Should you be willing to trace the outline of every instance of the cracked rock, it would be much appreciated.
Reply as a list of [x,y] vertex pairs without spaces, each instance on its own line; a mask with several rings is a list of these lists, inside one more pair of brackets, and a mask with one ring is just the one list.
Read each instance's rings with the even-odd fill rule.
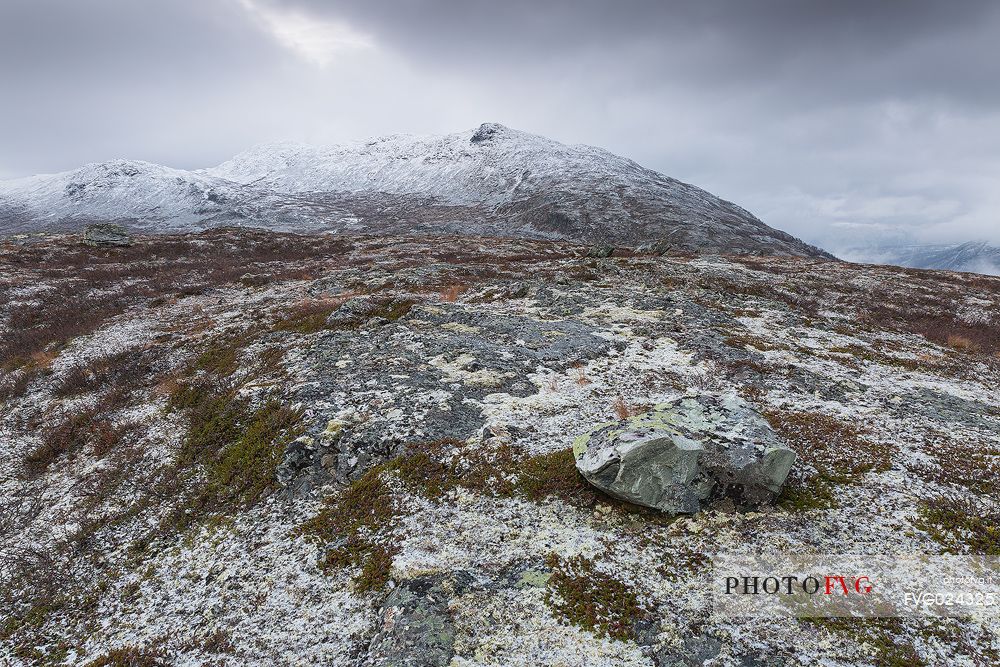
[[763,418],[746,403],[735,395],[718,396],[703,394],[680,398],[628,419],[601,425],[576,440],[573,447],[577,468],[588,482],[610,495],[626,501],[672,513],[693,513],[699,510],[702,502],[714,496],[729,497],[744,505],[757,506],[779,493],[796,456],[778,437]]

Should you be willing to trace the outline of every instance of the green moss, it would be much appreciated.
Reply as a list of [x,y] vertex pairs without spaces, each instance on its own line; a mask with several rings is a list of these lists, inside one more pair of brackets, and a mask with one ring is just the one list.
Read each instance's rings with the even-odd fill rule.
[[393,321],[400,319],[409,313],[416,301],[409,299],[391,299],[378,305],[375,309],[371,311],[370,318],[378,317]]
[[547,565],[552,571],[546,594],[546,603],[555,613],[567,622],[600,635],[620,640],[627,640],[633,637],[635,624],[649,616],[635,590],[630,586],[599,570],[593,560],[579,555],[565,560],[551,553],[547,559]]
[[45,667],[63,664],[71,646],[56,630],[55,634],[47,627],[56,615],[64,613],[73,606],[72,600],[64,595],[45,594],[21,611],[14,611],[13,605],[5,609],[5,619],[0,627],[0,641],[9,646],[14,654],[31,664]]
[[877,343],[867,345],[850,344],[850,345],[830,348],[826,357],[839,362],[844,362],[839,357],[829,355],[848,355],[852,358],[870,363],[898,368],[907,371],[934,369],[932,365],[919,359],[904,358],[895,356],[887,352],[881,344]]
[[10,614],[0,628],[0,639],[7,640],[22,630],[36,630],[42,627],[52,615],[62,610],[67,604],[66,599],[60,596],[49,596],[44,599],[37,601],[21,613]]
[[392,468],[391,462],[370,470],[351,484],[339,495],[329,500],[319,514],[298,528],[294,533],[312,538],[330,546],[319,565],[324,568],[356,567],[360,572],[355,578],[356,589],[361,592],[381,589],[387,583],[391,569],[392,557],[399,551],[391,533],[398,524],[401,511],[397,492],[388,484]]
[[189,409],[202,403],[206,398],[211,389],[209,384],[205,382],[200,382],[190,381],[188,382],[181,382],[174,386],[168,396],[166,410],[170,412]]
[[189,421],[188,431],[175,460],[176,466],[197,481],[194,489],[183,503],[172,512],[170,522],[179,530],[217,515],[227,516],[252,505],[276,486],[275,473],[287,444],[301,433],[301,414],[275,400],[255,407],[229,390],[203,384],[180,384],[169,400],[170,405],[186,411]]
[[468,490],[497,497],[521,496],[536,502],[552,495],[568,502],[593,501],[593,493],[576,469],[574,457],[571,448],[537,456],[524,456],[508,446],[484,447],[462,450],[453,455],[445,451],[450,448],[460,448],[464,443],[452,440],[444,440],[419,446],[412,453],[396,458],[390,465],[411,491],[435,500],[459,485]]
[[947,553],[970,553],[1000,556],[1000,511],[971,500],[963,500],[947,497],[940,497],[923,503],[915,525],[944,547]]
[[799,482],[794,482],[785,486],[776,501],[777,506],[789,512],[796,512],[831,509],[837,507],[834,489],[840,478],[833,478],[823,475],[816,475]]
[[395,458],[386,468],[397,473],[401,481],[411,490],[431,499],[439,499],[456,486],[457,480],[454,463],[442,461],[442,449],[453,441],[438,441],[421,447],[412,453]]
[[336,309],[337,305],[316,306],[317,307],[293,311],[285,315],[274,324],[273,329],[277,331],[305,334],[314,334],[326,328],[326,321],[330,314]]
[[126,646],[114,649],[87,663],[85,667],[159,667],[169,664],[163,651],[158,649],[144,649],[131,646]]
[[802,623],[814,626],[834,635],[846,636],[864,652],[879,667],[921,667],[926,664],[920,657],[913,645],[902,637],[905,630],[902,618],[846,618],[811,618],[799,619]]
[[572,449],[565,449],[548,454],[531,457],[522,462],[515,487],[518,493],[533,501],[537,501],[549,496],[555,496],[564,500],[584,499],[593,500],[593,494],[590,487],[577,470]]
[[214,338],[209,340],[205,348],[194,361],[193,368],[223,377],[231,376],[239,369],[241,356],[244,350],[251,342],[247,336],[241,335]]
[[739,349],[744,349],[749,346],[763,352],[769,351],[790,350],[788,346],[772,340],[768,340],[748,333],[731,334],[723,341],[730,346]]
[[409,313],[416,301],[407,298],[389,297],[369,297],[357,308],[353,309],[351,315],[338,320],[332,328],[349,330],[359,328],[368,321],[379,318],[391,321],[397,321]]
[[286,446],[289,441],[301,434],[301,413],[276,401],[271,401],[252,411],[246,419],[241,421],[237,438],[227,442],[208,463],[207,469],[210,493],[228,502],[243,506],[250,505],[275,486],[275,470],[280,463]]
[[389,581],[393,559],[399,551],[399,547],[395,545],[376,544],[371,546],[366,557],[360,562],[360,571],[354,579],[354,590],[360,592],[364,592],[382,590]]

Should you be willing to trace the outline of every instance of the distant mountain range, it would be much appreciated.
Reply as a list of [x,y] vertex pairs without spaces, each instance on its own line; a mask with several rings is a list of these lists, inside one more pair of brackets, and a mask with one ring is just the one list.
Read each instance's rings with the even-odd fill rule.
[[959,244],[947,245],[908,245],[896,247],[884,247],[872,249],[859,249],[842,253],[844,257],[856,261],[868,263],[893,264],[906,267],[971,272],[992,275],[1000,275],[1000,248],[983,241],[976,241]]
[[602,149],[583,145],[568,145],[489,122],[474,130],[434,138],[397,135],[325,149],[296,143],[255,147],[216,167],[190,172],[139,161],[121,160],[89,165],[73,171],[0,182],[0,234],[77,228],[91,221],[120,221],[145,232],[172,232],[226,225],[253,226],[298,231],[362,232],[402,234],[450,233],[529,238],[549,238],[637,247],[650,244],[685,251],[832,257],[823,251],[770,227],[739,206]]

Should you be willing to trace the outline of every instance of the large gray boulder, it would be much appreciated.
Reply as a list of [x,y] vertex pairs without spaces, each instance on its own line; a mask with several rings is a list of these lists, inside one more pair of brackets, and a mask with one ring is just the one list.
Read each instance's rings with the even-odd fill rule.
[[85,226],[83,243],[86,245],[96,247],[123,246],[130,246],[132,242],[127,228],[121,225],[104,223],[99,224],[93,224]]
[[623,420],[600,425],[574,442],[574,452],[577,468],[588,482],[610,495],[626,501],[672,513],[693,513],[700,509],[701,502],[712,496],[730,496],[742,505],[754,506],[769,500],[779,493],[796,456],[777,436],[763,417],[736,395],[717,396],[704,394],[685,397],[656,406],[651,411]]

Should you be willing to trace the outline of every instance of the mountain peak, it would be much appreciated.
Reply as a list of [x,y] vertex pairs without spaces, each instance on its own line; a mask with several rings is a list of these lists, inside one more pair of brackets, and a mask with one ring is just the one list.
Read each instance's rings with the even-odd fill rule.
[[488,141],[500,134],[509,131],[509,128],[499,123],[488,122],[482,124],[475,130],[469,141],[474,144]]
[[187,172],[124,159],[85,168],[89,175],[73,172],[35,180],[30,188],[18,183],[0,183],[0,232],[69,224],[82,218],[124,220],[148,230],[172,231],[236,223],[276,228],[336,231],[364,229],[372,233],[448,233],[565,240],[636,247],[650,244],[687,251],[819,256],[825,253],[766,225],[744,209],[703,190],[649,170],[628,159],[591,146],[569,145],[488,121],[473,130],[441,136],[393,135],[325,148],[287,142],[258,145],[213,168]]

